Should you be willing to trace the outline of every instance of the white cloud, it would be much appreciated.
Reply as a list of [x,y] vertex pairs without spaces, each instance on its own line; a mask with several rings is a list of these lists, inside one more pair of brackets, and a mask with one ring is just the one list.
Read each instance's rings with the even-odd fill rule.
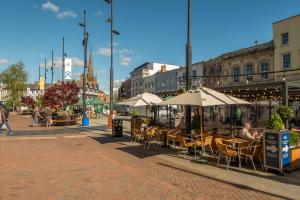
[[129,66],[127,65],[131,64],[133,55],[134,55],[134,52],[133,51],[126,48],[122,49],[120,51],[120,62],[122,66]]
[[125,57],[121,56],[121,61],[120,61],[122,66],[128,66],[130,64],[131,60],[131,58],[129,57]]
[[109,48],[104,47],[102,48],[98,48],[98,51],[95,53],[98,54],[105,56],[110,56],[111,54],[111,49]]
[[4,58],[0,58],[0,65],[5,65],[10,63],[8,59]]
[[79,66],[80,67],[84,65],[84,61],[76,57],[71,57],[72,61],[72,65],[75,66]]
[[98,16],[102,15],[102,12],[101,11],[97,11],[94,15],[94,16]]
[[50,1],[48,1],[40,6],[44,10],[49,11],[55,14],[56,17],[60,19],[69,18],[67,17],[76,18],[77,16],[77,14],[72,10],[62,10],[56,5]]
[[53,12],[54,13],[58,13],[60,10],[60,8],[56,5],[52,3],[49,1],[45,2],[47,3],[42,4],[42,8],[43,10],[47,10]]
[[74,11],[70,10],[66,11],[63,11],[56,14],[57,17],[61,19],[69,17],[74,18],[78,17],[77,16],[77,15]]

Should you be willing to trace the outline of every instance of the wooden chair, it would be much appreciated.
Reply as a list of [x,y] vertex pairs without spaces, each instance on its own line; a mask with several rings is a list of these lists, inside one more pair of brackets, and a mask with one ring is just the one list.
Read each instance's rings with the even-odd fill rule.
[[168,146],[170,141],[174,142],[173,143],[174,148],[175,147],[175,143],[177,140],[178,135],[181,131],[177,129],[173,129],[175,130],[170,130],[167,134],[167,144]]
[[145,139],[144,148],[146,148],[148,150],[151,144],[153,144],[153,148],[156,142],[156,137],[154,128],[153,130],[151,130],[153,129],[149,130],[145,133],[144,138]]
[[241,156],[245,157],[247,161],[247,159],[248,157],[251,161],[254,169],[256,172],[256,168],[254,162],[254,158],[258,158],[263,169],[263,165],[260,154],[261,154],[262,149],[262,145],[252,145],[252,146],[241,148]]
[[214,152],[212,146],[213,136],[205,136],[203,140],[201,139],[196,139],[194,143],[195,143],[195,157],[196,155],[196,148],[199,147],[203,148],[202,150],[206,151],[205,150],[208,148],[211,152],[214,157]]
[[131,142],[137,142],[139,140],[143,139],[143,135],[142,131],[138,129],[134,129],[133,132],[131,140]]
[[188,148],[193,146],[194,145],[194,141],[193,143],[192,139],[183,137],[184,136],[178,136],[177,139],[179,141],[180,147],[178,151],[178,157],[182,148],[183,150],[184,148],[184,159],[188,151]]
[[231,158],[238,156],[238,152],[235,150],[233,150],[231,146],[217,142],[216,142],[218,149],[218,153],[219,153],[217,162],[217,166],[219,166],[219,162],[221,157],[225,157],[226,159],[226,170],[228,170],[228,168],[230,165]]

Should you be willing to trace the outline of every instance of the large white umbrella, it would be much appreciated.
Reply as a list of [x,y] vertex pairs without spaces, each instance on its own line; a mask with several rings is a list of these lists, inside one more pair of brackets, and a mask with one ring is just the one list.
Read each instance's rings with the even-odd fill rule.
[[141,94],[124,101],[118,103],[118,104],[123,105],[127,105],[133,107],[145,106],[156,105],[161,103],[164,101],[161,98],[156,95],[149,93],[146,92],[146,93]]
[[146,118],[147,116],[147,110],[148,110],[147,106],[156,105],[157,105],[163,102],[163,100],[159,97],[157,95],[145,92],[146,93],[140,94],[138,95],[129,99],[118,103],[118,104],[122,105],[126,105],[132,107],[137,107],[146,106]]
[[232,105],[239,104],[237,105],[246,104],[250,104],[249,102],[227,95],[205,87],[202,87],[198,89],[193,91],[189,91],[172,98],[165,101],[160,104],[161,105],[193,105],[205,107],[206,106],[227,105]]

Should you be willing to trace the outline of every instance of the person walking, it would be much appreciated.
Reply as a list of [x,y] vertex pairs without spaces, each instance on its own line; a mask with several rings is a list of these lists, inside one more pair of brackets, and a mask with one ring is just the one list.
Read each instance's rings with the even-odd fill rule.
[[46,126],[48,127],[52,125],[52,109],[50,107],[46,107],[45,112],[45,116],[47,121]]
[[11,135],[9,136],[13,135],[13,132],[9,124],[8,119],[9,115],[9,111],[1,101],[0,104],[0,112],[1,118],[0,116],[1,120],[0,122],[1,124],[0,131],[2,131],[2,127],[4,123],[5,124],[8,130],[8,135]]
[[37,125],[38,125],[38,120],[40,116],[40,114],[38,106],[35,106],[35,107],[32,112],[32,119],[33,117],[32,125],[33,127]]
[[95,111],[97,120],[98,119],[100,119],[100,106],[98,106],[94,109]]

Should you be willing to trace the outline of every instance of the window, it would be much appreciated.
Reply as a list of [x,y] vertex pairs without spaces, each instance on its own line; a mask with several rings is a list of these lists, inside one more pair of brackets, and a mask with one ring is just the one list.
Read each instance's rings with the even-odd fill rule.
[[283,62],[283,69],[287,69],[291,67],[291,54],[290,53],[286,53],[282,55],[284,56],[282,58]]
[[246,66],[247,74],[247,79],[248,81],[252,81],[253,79],[253,66],[254,65],[250,64]]
[[239,81],[240,77],[240,68],[238,67],[234,67],[233,70],[233,81],[235,82],[239,82],[240,80]]
[[288,33],[283,33],[281,36],[282,41],[282,45],[287,45],[289,41]]
[[192,73],[193,79],[197,79],[197,70],[193,70]]
[[182,78],[185,82],[186,78],[186,73],[183,73],[182,76]]
[[268,79],[269,64],[266,62],[262,63],[261,64],[261,68],[260,66],[261,72],[261,79],[263,80]]

